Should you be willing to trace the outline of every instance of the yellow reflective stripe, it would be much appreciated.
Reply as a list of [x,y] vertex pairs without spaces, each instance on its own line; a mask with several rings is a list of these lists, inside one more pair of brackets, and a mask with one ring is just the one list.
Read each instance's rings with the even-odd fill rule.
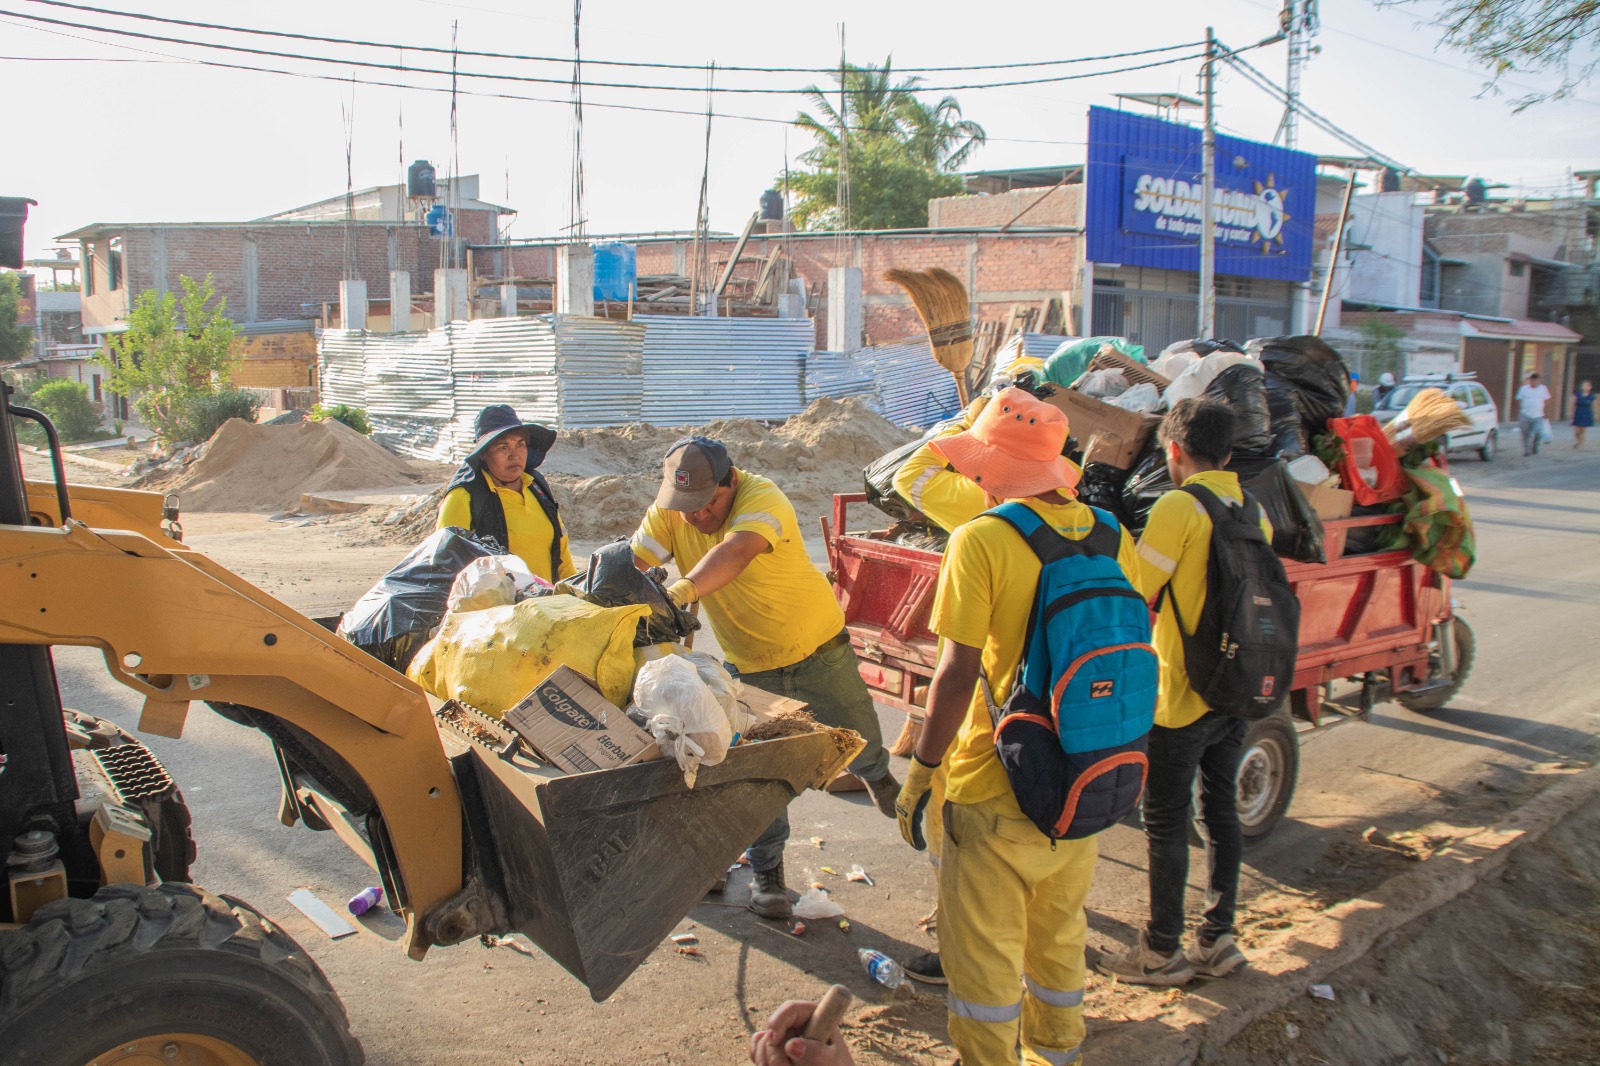
[[1032,977],[1024,974],[1025,987],[1030,994],[1043,1003],[1053,1007],[1064,1008],[1072,1008],[1081,1006],[1084,1000],[1084,991],[1080,989],[1075,991],[1061,991],[1038,984]]
[[635,548],[641,548],[655,556],[657,560],[664,564],[672,559],[673,554],[641,528],[633,536],[631,546]]
[[1174,573],[1177,563],[1173,560],[1147,543],[1141,542],[1138,546],[1138,554],[1152,565],[1169,574]]
[[948,1009],[951,1014],[983,1023],[1003,1023],[1014,1022],[1020,1018],[1023,1004],[1020,1000],[1012,1004],[999,1006],[994,1006],[972,1003],[950,994],[947,998]]

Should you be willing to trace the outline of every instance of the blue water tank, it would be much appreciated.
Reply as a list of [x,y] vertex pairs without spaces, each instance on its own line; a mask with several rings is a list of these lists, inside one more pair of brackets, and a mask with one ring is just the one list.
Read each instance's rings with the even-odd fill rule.
[[594,300],[625,301],[632,295],[637,281],[636,249],[633,245],[615,242],[594,244]]
[[448,209],[443,204],[435,204],[427,212],[423,218],[433,236],[443,238],[451,236],[453,232],[453,220]]

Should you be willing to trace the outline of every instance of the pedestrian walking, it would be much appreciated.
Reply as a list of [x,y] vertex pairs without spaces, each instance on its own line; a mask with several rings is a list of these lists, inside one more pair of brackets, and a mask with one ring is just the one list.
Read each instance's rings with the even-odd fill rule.
[[[1174,406],[1159,428],[1169,472],[1178,489],[1164,494],[1154,505],[1138,546],[1137,593],[1158,606],[1154,640],[1160,663],[1160,694],[1148,746],[1149,772],[1143,802],[1148,851],[1149,919],[1132,949],[1098,963],[1100,971],[1132,983],[1165,986],[1184,985],[1197,974],[1225,977],[1247,962],[1235,941],[1235,913],[1242,853],[1236,781],[1248,719],[1270,713],[1288,692],[1298,634],[1298,605],[1270,545],[1271,527],[1259,505],[1242,490],[1237,475],[1226,470],[1235,421],[1232,410],[1213,400],[1184,400]],[[1183,948],[1192,796],[1197,770],[1207,858],[1207,906],[1196,937],[1186,953]],[[1215,650],[1226,643],[1226,657]]]
[[1585,442],[1587,428],[1594,426],[1594,415],[1595,395],[1591,381],[1583,380],[1574,394],[1574,404],[1572,422],[1574,437],[1574,449],[1582,448]]
[[1519,405],[1519,426],[1524,456],[1535,455],[1548,429],[1545,413],[1546,405],[1552,396],[1547,387],[1542,384],[1540,375],[1536,372],[1529,374],[1515,395]]

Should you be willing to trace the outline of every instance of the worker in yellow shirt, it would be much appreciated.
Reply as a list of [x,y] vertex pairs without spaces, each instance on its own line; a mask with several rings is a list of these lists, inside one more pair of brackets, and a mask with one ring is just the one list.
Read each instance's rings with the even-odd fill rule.
[[[1018,674],[1042,563],[1016,529],[1001,518],[980,517],[957,528],[946,546],[930,626],[943,640],[940,658],[930,689],[924,726],[897,806],[903,835],[915,848],[937,769],[949,772],[939,879],[939,932],[943,969],[948,981],[949,1032],[965,1066],[1016,1066],[1020,1058],[1031,1066],[1060,1066],[1078,1059],[1085,1032],[1082,1011],[1085,980],[1086,901],[1098,852],[1094,838],[1051,840],[1023,814],[995,748],[993,725],[979,677],[986,678],[996,705],[1004,705]],[[967,432],[942,439],[938,449],[952,465],[996,500],[1019,500],[1065,539],[1082,540],[1096,527],[1095,513],[1074,497],[1081,471],[1061,454],[1069,432],[1066,415],[1019,388],[999,391]],[[1137,568],[1132,538],[1119,530],[1118,564],[1130,580]]]
[[[1133,585],[1148,602],[1160,603],[1153,638],[1159,661],[1159,697],[1148,745],[1149,766],[1143,812],[1149,853],[1150,919],[1132,950],[1099,963],[1097,968],[1126,982],[1163,986],[1183,985],[1197,975],[1224,977],[1247,962],[1234,939],[1234,918],[1242,856],[1242,837],[1237,808],[1237,777],[1247,720],[1211,710],[1189,682],[1179,617],[1191,635],[1205,608],[1212,522],[1203,505],[1191,493],[1175,490],[1163,494],[1153,506],[1138,546],[1138,573]],[[1236,474],[1221,468],[1229,461],[1235,421],[1232,409],[1216,400],[1181,400],[1166,416],[1159,430],[1170,477],[1176,486],[1201,486],[1231,508],[1243,505],[1244,494]],[[1183,951],[1185,889],[1188,880],[1190,807],[1197,770],[1201,780],[1201,808],[1207,836],[1207,908],[1194,945]],[[1263,512],[1261,529],[1270,545],[1273,531]]]
[[938,442],[944,438],[967,430],[987,402],[987,397],[981,396],[972,401],[961,419],[913,453],[901,466],[893,478],[893,488],[898,495],[935,524],[949,532],[980,514],[988,507],[985,492],[970,479],[958,472],[938,450]]
[[557,437],[555,431],[535,423],[524,423],[510,405],[490,405],[479,412],[474,425],[475,445],[447,487],[438,518],[438,528],[457,527],[491,538],[524,561],[536,575],[551,583],[576,574],[568,542],[550,486],[537,470]]
[[[868,743],[849,769],[862,780],[879,812],[892,817],[899,784],[892,776],[873,701],[857,669],[843,615],[826,578],[808,557],[792,504],[773,481],[734,467],[722,443],[695,435],[676,442],[665,456],[661,489],[630,543],[640,569],[675,561],[682,576],[667,589],[679,607],[701,602],[725,657],[746,683],[781,696],[804,701],[818,721],[858,732]],[[756,881],[750,908],[765,918],[788,917],[792,908],[784,877],[783,850],[790,828],[784,813],[747,850]]]

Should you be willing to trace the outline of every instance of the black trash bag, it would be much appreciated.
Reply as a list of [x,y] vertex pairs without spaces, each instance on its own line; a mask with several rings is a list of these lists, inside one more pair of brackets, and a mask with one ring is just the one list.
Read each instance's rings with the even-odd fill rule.
[[1130,524],[1124,512],[1122,490],[1130,475],[1128,471],[1103,463],[1088,463],[1083,466],[1083,474],[1077,489],[1078,499],[1083,503],[1109,511],[1125,528]]
[[431,534],[394,567],[343,616],[336,633],[401,673],[445,616],[449,592],[456,577],[464,567],[475,559],[509,554],[493,538],[479,537],[460,527],[448,527]]
[[1149,511],[1160,496],[1176,487],[1168,472],[1164,454],[1160,448],[1147,452],[1128,476],[1120,493],[1121,507],[1118,513],[1123,517],[1130,532],[1136,536],[1142,533],[1148,520]]
[[1291,336],[1266,339],[1259,342],[1260,358],[1268,375],[1282,378],[1292,386],[1308,440],[1324,432],[1329,418],[1342,417],[1349,393],[1349,370],[1339,353],[1320,338],[1313,336]]
[[1244,353],[1244,349],[1234,341],[1223,339],[1201,339],[1197,338],[1176,342],[1162,351],[1161,355],[1173,354],[1187,352],[1202,358],[1218,351]]
[[920,438],[887,453],[865,468],[863,474],[866,495],[868,502],[890,517],[902,521],[925,523],[930,521],[894,490],[893,481],[902,466],[924,445],[957,424],[960,416],[937,423],[928,429]]
[[1204,396],[1227,404],[1234,411],[1235,425],[1231,448],[1234,455],[1269,455],[1272,443],[1271,424],[1263,375],[1260,368],[1250,363],[1239,363],[1221,372],[1206,387]]
[[1295,389],[1287,380],[1267,373],[1264,382],[1272,442],[1270,453],[1280,458],[1291,459],[1307,453],[1310,449],[1305,427],[1297,402]]
[[[1234,457],[1227,468],[1238,475],[1242,487],[1258,500],[1273,528],[1273,549],[1281,557],[1304,562],[1325,562],[1323,527],[1320,520],[1289,474],[1285,460],[1270,457]],[[1121,496],[1133,532],[1142,533],[1148,520],[1149,512],[1158,498],[1175,487],[1167,472],[1164,457],[1158,453],[1146,458],[1129,478]]]
[[632,548],[627,540],[621,540],[601,548],[592,555],[586,573],[566,581],[586,601],[602,607],[645,605],[651,607],[651,614],[640,620],[633,644],[637,647],[681,641],[700,626],[700,622],[693,615],[675,606],[667,596],[664,587],[665,571],[658,567],[645,572],[637,569]]

